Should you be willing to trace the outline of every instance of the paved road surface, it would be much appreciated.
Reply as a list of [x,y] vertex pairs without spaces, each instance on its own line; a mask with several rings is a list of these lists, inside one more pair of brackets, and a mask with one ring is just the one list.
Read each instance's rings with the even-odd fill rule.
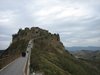
[[24,57],[20,57],[18,58],[5,68],[4,69],[0,71],[0,75],[24,75],[24,70],[26,62],[27,62],[28,56],[31,56],[29,55],[32,47],[32,43],[31,45],[32,42],[30,41],[28,47],[27,48],[28,54],[26,51],[26,56]]
[[13,62],[0,72],[0,75],[23,75],[24,73],[24,67],[27,60],[27,58],[28,54],[27,53],[26,57],[21,57],[17,59]]

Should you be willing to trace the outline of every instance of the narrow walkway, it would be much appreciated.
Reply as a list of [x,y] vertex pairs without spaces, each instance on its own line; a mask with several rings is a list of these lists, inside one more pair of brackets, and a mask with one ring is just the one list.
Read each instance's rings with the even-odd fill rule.
[[0,70],[0,75],[24,75],[24,70],[25,64],[27,60],[28,54],[26,54],[26,57],[20,57],[14,61],[9,65],[1,71]]
[[30,40],[26,50],[26,56],[24,57],[20,57],[18,58],[7,66],[7,67],[0,71],[0,75],[24,75],[24,72],[27,60],[30,61],[30,59],[28,59],[30,56],[32,47],[33,43],[32,45],[32,40]]

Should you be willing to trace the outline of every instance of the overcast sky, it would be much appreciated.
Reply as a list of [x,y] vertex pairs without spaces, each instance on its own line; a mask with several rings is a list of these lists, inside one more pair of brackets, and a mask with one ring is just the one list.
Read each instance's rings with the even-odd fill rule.
[[16,33],[20,27],[21,28],[37,26],[44,29],[48,30],[53,33],[59,33],[60,35],[61,40],[65,46],[100,46],[100,0],[0,0],[0,49],[4,49],[8,47],[11,42],[12,38],[12,34]]

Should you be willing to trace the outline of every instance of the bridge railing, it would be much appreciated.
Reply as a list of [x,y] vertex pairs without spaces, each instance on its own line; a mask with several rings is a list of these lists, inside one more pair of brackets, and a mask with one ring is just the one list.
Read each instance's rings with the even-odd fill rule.
[[30,75],[30,70],[29,72],[30,68],[30,56],[28,55],[27,61],[24,68],[24,75]]
[[[24,75],[30,75],[30,60],[31,50],[33,46],[33,42],[32,41],[34,40],[30,40],[29,42],[30,50],[28,50],[28,54],[27,61],[25,65],[24,71]],[[30,44],[31,44],[31,45],[30,46]]]

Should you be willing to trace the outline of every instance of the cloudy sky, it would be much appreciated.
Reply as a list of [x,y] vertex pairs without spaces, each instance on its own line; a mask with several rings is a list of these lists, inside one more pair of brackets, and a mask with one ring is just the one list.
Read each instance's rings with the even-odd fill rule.
[[19,28],[31,27],[36,26],[46,29],[53,33],[59,33],[61,38],[61,40],[64,44],[64,45],[68,47],[69,46],[100,46],[100,0],[0,0],[0,49],[4,49],[8,47],[11,42],[12,37],[12,33],[13,34],[17,32]]

